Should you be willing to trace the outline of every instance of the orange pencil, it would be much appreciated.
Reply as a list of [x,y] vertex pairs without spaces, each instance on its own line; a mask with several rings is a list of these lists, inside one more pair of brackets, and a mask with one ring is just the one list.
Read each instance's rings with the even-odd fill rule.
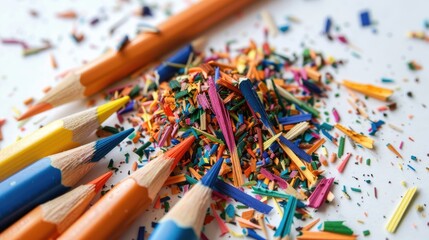
[[86,209],[91,201],[102,188],[108,179],[112,176],[113,172],[108,172],[86,184],[82,185],[63,195],[45,203],[40,205],[16,222],[2,233],[0,235],[0,239],[16,240],[23,239],[31,239],[35,240],[40,239],[53,239],[57,237],[69,227]]
[[158,34],[146,32],[142,33],[128,44],[121,51],[111,51],[101,56],[97,59],[75,71],[70,74],[18,119],[21,120],[63,104],[77,99],[89,96],[101,90],[114,82],[119,80],[171,52],[194,39],[227,17],[235,14],[246,6],[257,0],[202,0],[187,9],[171,17],[157,27],[159,31]]
[[191,146],[195,139],[192,135],[182,142],[150,162],[145,166],[124,179],[113,188],[94,205],[66,231],[58,238],[63,240],[68,239],[72,240],[77,239],[83,240],[88,239],[116,239],[122,231],[126,230],[132,222],[146,210],[153,201],[166,180],[178,162]]

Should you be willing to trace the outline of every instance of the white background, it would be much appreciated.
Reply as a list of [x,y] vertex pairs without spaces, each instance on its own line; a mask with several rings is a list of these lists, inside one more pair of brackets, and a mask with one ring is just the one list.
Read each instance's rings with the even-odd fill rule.
[[[416,211],[416,205],[428,204],[428,155],[429,151],[427,121],[429,117],[428,109],[423,104],[428,105],[429,75],[429,43],[406,38],[407,31],[424,29],[423,21],[429,18],[427,1],[355,1],[328,0],[324,1],[263,1],[232,18],[206,34],[209,39],[208,46],[222,51],[227,40],[237,40],[233,48],[245,46],[250,38],[262,42],[262,24],[259,14],[262,9],[269,10],[279,25],[285,24],[287,15],[301,19],[301,24],[292,24],[289,32],[270,39],[272,46],[289,55],[293,52],[300,54],[305,46],[340,59],[345,59],[349,62],[337,71],[329,69],[337,80],[345,79],[382,85],[396,90],[392,100],[398,103],[398,109],[384,117],[375,109],[385,103],[375,100],[366,100],[371,120],[382,120],[400,127],[404,133],[398,133],[385,124],[375,137],[375,151],[355,150],[346,141],[346,151],[351,151],[354,155],[343,174],[339,174],[332,163],[327,169],[325,176],[335,177],[338,184],[332,188],[336,198],[333,203],[323,206],[318,213],[312,213],[314,218],[319,217],[323,220],[343,220],[363,239],[362,231],[368,229],[372,232],[368,239],[423,239],[428,236],[429,228],[426,207],[423,214]],[[85,109],[86,100],[75,102],[36,117],[25,125],[25,131],[18,130],[18,124],[13,118],[13,108],[25,111],[23,100],[31,96],[37,98],[42,96],[42,87],[56,84],[55,75],[95,58],[110,47],[114,47],[124,34],[134,35],[137,23],[156,23],[166,19],[164,8],[171,4],[174,13],[187,7],[190,1],[145,1],[157,5],[154,19],[132,17],[112,36],[108,35],[108,28],[124,16],[129,15],[139,5],[139,1],[119,4],[114,1],[1,1],[0,10],[0,38],[21,38],[33,46],[40,46],[42,39],[49,39],[56,48],[27,58],[22,56],[20,46],[0,45],[0,118],[7,118],[7,123],[3,128],[4,139],[0,144],[3,147],[38,127],[60,117]],[[331,84],[333,90],[321,111],[331,112],[332,106],[336,107],[342,118],[341,123],[354,129],[367,133],[371,123],[347,112],[352,109],[347,102],[348,92]],[[408,186],[418,186],[419,192],[395,234],[388,234],[384,227],[406,189],[400,182],[405,181]],[[328,15],[333,18],[334,23],[355,47],[351,48],[338,42],[330,42],[320,34],[323,28],[325,19]],[[147,232],[153,231],[149,224],[163,216],[163,210],[149,210],[123,235],[122,239],[136,238],[138,226],[146,225]],[[116,167],[124,158],[124,153],[132,150],[134,146],[123,147],[122,152],[116,151],[109,154],[82,182],[83,183],[106,171],[109,160],[114,158]],[[375,27],[361,28],[359,20],[359,11],[370,10]],[[79,13],[78,20],[62,20],[55,17],[56,12],[72,9]],[[130,163],[121,165],[122,174],[114,175],[108,185],[116,183],[125,176],[132,162],[138,158],[133,153]],[[397,148],[402,140],[405,147],[400,151],[405,161],[398,160],[385,146],[389,142]],[[74,26],[85,34],[86,40],[80,44],[76,44],[69,35]],[[204,231],[211,240],[218,237],[217,225],[214,220]],[[411,72],[405,64],[412,59],[423,65],[423,71]],[[354,163],[356,154],[372,160],[371,166]],[[53,53],[59,64],[57,71],[52,69],[49,62],[49,53]],[[269,217],[272,225],[279,225],[278,212],[274,208]],[[91,27],[88,22],[96,16],[104,19],[95,27]],[[341,192],[343,184],[347,187],[351,200],[344,198]],[[295,228],[307,224],[295,219],[292,233],[296,234]],[[30,9],[38,10],[40,17],[32,18],[28,13]],[[393,84],[381,84],[382,77],[395,79]],[[351,192],[350,187],[362,188],[362,193]],[[374,199],[373,186],[378,188],[378,199]],[[334,145],[327,143],[326,148],[337,151]],[[410,161],[410,155],[416,155],[418,162]],[[410,171],[406,164],[413,165],[417,172]],[[97,104],[103,103],[102,97],[96,95]],[[114,124],[117,119],[109,119],[106,125]],[[402,171],[397,165],[402,162],[406,165]],[[414,94],[412,98],[405,96],[409,90]],[[352,52],[359,53],[360,58],[353,57]],[[239,233],[240,228],[227,225]],[[334,93],[341,93],[339,98],[334,97]],[[364,183],[368,179],[372,180],[371,184]],[[164,193],[168,194],[170,190],[164,189]],[[421,79],[417,84],[415,78]],[[324,121],[326,116],[321,114]]]

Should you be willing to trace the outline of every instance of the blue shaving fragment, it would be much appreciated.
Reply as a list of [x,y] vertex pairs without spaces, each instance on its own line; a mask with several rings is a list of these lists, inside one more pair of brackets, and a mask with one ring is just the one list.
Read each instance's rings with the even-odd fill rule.
[[145,238],[145,228],[146,227],[143,226],[139,227],[137,238],[136,240],[144,240]]
[[370,15],[369,11],[363,11],[360,13],[361,25],[362,27],[366,27],[371,25],[371,22]]
[[369,135],[374,136],[375,134],[382,125],[386,123],[385,122],[381,120],[380,120],[376,122],[371,122],[371,130],[369,134]]
[[263,203],[249,195],[230,185],[226,183],[221,180],[217,180],[214,187],[214,190],[230,197],[241,203],[262,213],[267,214],[272,210],[272,207]]
[[325,122],[320,125],[320,129],[324,129],[329,131],[333,129],[333,126]]
[[325,27],[323,33],[327,35],[331,34],[330,33],[330,32],[332,25],[332,21],[330,17],[327,17],[325,21]]
[[312,115],[310,114],[299,114],[301,115],[296,115],[285,117],[279,118],[278,120],[280,124],[286,125],[299,123],[304,121],[308,121],[311,120]]

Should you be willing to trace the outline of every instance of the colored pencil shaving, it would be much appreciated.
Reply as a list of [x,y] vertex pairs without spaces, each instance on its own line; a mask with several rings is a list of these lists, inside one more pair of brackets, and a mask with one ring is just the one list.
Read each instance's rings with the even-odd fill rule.
[[337,123],[335,126],[338,129],[348,136],[354,141],[363,146],[367,148],[372,149],[373,147],[374,140],[361,134],[355,132]]
[[402,159],[403,159],[402,155],[393,147],[393,144],[392,146],[389,142],[387,145],[387,148],[391,151],[398,157]]
[[56,238],[70,226],[86,209],[89,206],[90,202],[102,188],[107,181],[112,176],[113,172],[107,172],[107,173],[88,183],[80,186],[69,192],[61,196],[43,204],[37,207],[0,234],[0,239],[52,239]]
[[366,95],[380,100],[387,101],[394,91],[392,90],[376,86],[369,84],[363,84],[350,81],[346,80],[345,80],[341,83],[345,86],[353,90],[357,91]]
[[[139,215],[145,211],[154,200],[159,191],[170,174],[184,154],[189,150],[195,139],[192,135],[179,144],[170,149],[153,160],[120,182],[106,194],[68,229],[58,239],[100,239],[115,238],[131,224]],[[110,217],[114,214],[115,218]]]
[[308,231],[312,229],[320,220],[320,218],[319,218],[315,220],[306,225],[302,228],[302,231]]
[[[240,79],[239,87],[245,98],[248,103],[249,107],[253,109],[253,111],[257,113],[261,121],[268,130],[273,136],[276,134],[273,124],[269,120],[266,112],[264,109],[262,104],[259,99],[256,95],[251,86],[250,80],[246,79]],[[299,168],[298,168],[312,185],[315,181],[315,176],[304,166],[303,162],[299,159],[297,155],[307,161],[310,161],[311,157],[284,137],[280,136],[278,140],[281,147],[292,160]]]
[[221,232],[220,236],[222,236],[229,232],[229,230],[228,228],[216,211],[215,205],[214,204],[210,204],[210,207],[211,211],[213,214],[219,227]]
[[347,235],[353,235],[353,231],[348,227],[344,225],[344,221],[324,221],[322,225],[321,230],[325,231],[330,232]]
[[262,213],[269,214],[272,209],[272,207],[266,204],[259,201],[253,197],[225,182],[220,180],[218,180],[215,185],[214,188],[215,190],[232,198],[241,203],[258,211]]
[[413,187],[413,188],[408,189],[405,194],[402,198],[399,204],[396,208],[393,214],[389,220],[386,226],[387,231],[391,233],[394,233],[399,225],[399,224],[404,216],[406,211],[414,197],[417,192],[417,187]]
[[309,207],[318,208],[325,202],[328,195],[330,189],[334,180],[334,178],[328,178],[330,179],[323,178],[325,179],[320,180],[316,188],[310,196],[308,200],[308,205]]
[[343,173],[344,170],[351,156],[351,153],[347,153],[344,157],[341,162],[337,167],[338,172]]
[[290,235],[291,227],[296,208],[297,203],[297,199],[295,197],[291,196],[290,196],[287,203],[283,207],[283,217],[275,233],[274,234],[274,239],[284,239]]
[[[242,175],[241,163],[239,158],[232,128],[229,114],[226,110],[217,92],[216,93],[215,79],[210,78],[208,81],[209,87],[209,97],[211,101],[211,105],[217,118],[218,123],[223,134],[227,145],[230,151],[231,155],[231,160],[233,164],[232,168],[233,172],[233,182],[235,186],[241,186],[244,182]],[[219,74],[219,68],[216,69],[217,74]]]
[[130,98],[126,97],[105,104],[64,118],[53,122],[10,145],[0,151],[0,181],[1,181],[40,158],[79,146],[85,139],[91,133],[112,114],[125,104]]
[[76,148],[41,159],[32,164],[0,183],[0,200],[2,203],[0,206],[0,229],[3,229],[18,219],[36,206],[52,199],[64,193],[69,190],[96,165],[99,160],[100,160],[135,129],[130,129],[111,136]]
[[284,137],[288,139],[289,140],[293,140],[304,133],[309,127],[309,123],[307,122],[302,122],[298,124],[297,124],[290,130],[285,134],[284,133]]

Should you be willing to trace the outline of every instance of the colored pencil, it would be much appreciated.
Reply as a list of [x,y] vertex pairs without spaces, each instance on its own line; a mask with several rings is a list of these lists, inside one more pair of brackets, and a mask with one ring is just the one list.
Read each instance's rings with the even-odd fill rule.
[[213,188],[222,165],[223,158],[220,158],[201,180],[198,184],[197,184],[188,192],[184,196],[161,220],[148,239],[157,240],[170,239],[168,240],[180,239],[195,240],[200,239],[201,232],[206,214],[207,209],[210,203]]
[[0,183],[0,230],[5,228],[28,212],[36,206],[52,199],[62,194],[71,189],[99,160],[116,146],[127,136],[134,130],[130,129],[114,135],[85,145],[77,148],[53,155],[39,160],[11,177]]
[[82,185],[63,195],[43,204],[41,204],[0,234],[0,239],[18,240],[21,239],[54,239],[67,229],[87,208],[91,201],[102,188],[109,178],[112,176],[113,172],[109,171],[96,179],[84,185]]
[[127,102],[129,101],[129,97],[125,97],[120,99],[110,102],[95,108],[89,109],[55,121],[34,132],[14,143],[6,147],[0,151],[0,181],[2,181],[16,172],[32,163],[36,160],[47,156],[79,146],[87,138],[89,134],[96,130],[97,127]]
[[184,154],[189,150],[195,139],[192,135],[182,142],[150,162],[119,183],[106,194],[67,230],[58,239],[117,239],[123,231],[127,229],[131,223],[147,209],[153,201],[170,174]]
[[180,46],[188,43],[227,17],[236,13],[257,0],[204,0],[198,2],[182,12],[169,18],[157,27],[159,34],[144,32],[140,34],[120,51],[111,51],[103,55],[70,74],[24,114],[19,119],[21,120],[74,100],[92,95],[109,85],[125,77],[176,49]]

